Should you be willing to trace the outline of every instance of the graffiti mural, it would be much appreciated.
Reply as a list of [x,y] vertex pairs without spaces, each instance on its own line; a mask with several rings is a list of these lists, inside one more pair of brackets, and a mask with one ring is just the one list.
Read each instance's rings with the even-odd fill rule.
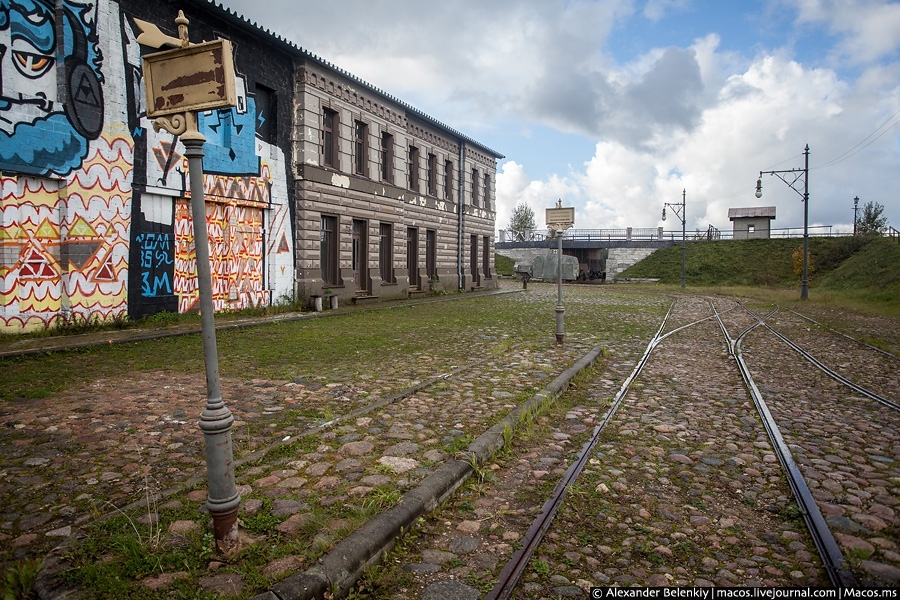
[[[239,95],[239,107],[201,113],[198,124],[208,141],[204,144],[204,187],[207,201],[206,214],[209,240],[214,307],[216,311],[233,310],[263,306],[293,293],[293,257],[284,153],[281,149],[260,139],[254,132],[254,124],[260,121],[254,114],[256,104],[252,98]],[[190,207],[189,168],[183,146],[176,137],[163,131],[155,132],[147,125],[147,139],[149,145],[147,167],[148,183],[160,188],[166,186],[178,195],[172,198],[175,212],[173,286],[179,312],[196,311],[199,299],[196,278],[196,261],[193,240],[193,226]],[[244,95],[245,85],[240,82],[237,89]]]
[[[0,0],[0,265],[0,332],[45,328],[72,316],[110,318],[126,313],[135,319],[162,311],[194,310],[197,292],[189,202],[187,161],[178,136],[154,131],[145,113],[140,45],[136,43],[136,28],[130,10],[148,11],[147,0]],[[204,169],[216,311],[266,305],[293,290],[293,256],[285,153],[276,145],[244,77],[238,77],[239,106],[198,115],[198,127],[206,135]],[[273,110],[269,90],[260,105]]]
[[[205,177],[207,202],[206,218],[208,226],[214,306],[216,310],[232,310],[267,305],[271,300],[270,290],[263,288],[263,266],[265,254],[263,239],[265,209],[269,206],[269,191],[271,183],[268,165],[264,164],[261,177],[241,178],[211,175]],[[196,260],[193,239],[193,229],[189,201],[178,201],[176,209],[176,261],[175,274],[176,288],[179,298],[179,312],[194,310],[198,302],[198,293],[196,283]]]
[[[3,0],[0,4],[0,53],[2,60],[0,108],[0,170],[37,175],[66,174],[79,167],[88,153],[89,141],[97,138],[102,130],[104,113],[100,51],[96,43],[96,5],[70,1],[61,1],[63,40],[57,40],[54,0]],[[65,82],[63,86],[58,86],[58,78]]]
[[[51,326],[57,319],[73,316],[108,318],[123,313],[127,296],[128,246],[134,144],[126,127],[119,123],[119,106],[113,105],[110,111],[104,101],[103,57],[110,49],[100,43],[97,5],[73,1],[33,0],[3,0],[0,15],[0,89],[0,164],[2,187],[0,210],[0,330],[17,331]],[[108,38],[111,43],[118,41],[117,29]]]
[[131,163],[128,138],[109,137],[105,134],[93,144],[84,162],[86,166],[65,182],[31,177],[2,177],[3,199],[0,226],[0,319],[4,329],[20,330],[48,326],[59,316],[67,318],[73,313],[109,318],[124,310],[126,287]]

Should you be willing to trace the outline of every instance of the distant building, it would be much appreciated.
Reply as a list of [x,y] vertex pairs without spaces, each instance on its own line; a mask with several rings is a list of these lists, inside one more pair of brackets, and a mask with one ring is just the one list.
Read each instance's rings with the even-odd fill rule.
[[773,206],[769,207],[730,208],[728,212],[728,219],[734,223],[733,228],[733,239],[740,239],[769,238],[771,229],[770,225],[771,221],[775,219],[776,213],[776,208]]

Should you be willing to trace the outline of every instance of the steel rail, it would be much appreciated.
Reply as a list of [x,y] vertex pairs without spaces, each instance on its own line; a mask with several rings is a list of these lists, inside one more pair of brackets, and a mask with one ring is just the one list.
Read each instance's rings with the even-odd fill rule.
[[[865,388],[855,383],[833,370],[778,331],[765,322],[765,319],[772,315],[770,314],[761,320],[761,324],[787,345],[820,370],[827,375],[858,393],[868,398],[900,412],[900,403],[895,402]],[[856,342],[860,342],[849,336],[845,336]],[[781,309],[776,308],[775,312]],[[749,310],[750,314],[754,314]]]
[[505,600],[509,598],[519,581],[534,551],[541,543],[564,499],[567,489],[582,471],[589,458],[591,451],[596,445],[602,432],[622,403],[632,382],[644,367],[652,351],[665,336],[661,335],[675,305],[673,301],[658,330],[648,345],[642,357],[625,381],[608,409],[594,429],[591,437],[583,446],[576,458],[557,484],[548,500],[546,500],[523,538],[521,547],[515,552],[498,575],[498,581],[483,600]]
[[787,479],[795,499],[801,510],[804,520],[819,554],[832,585],[839,588],[857,587],[856,581],[852,573],[844,567],[844,557],[814,498],[779,429],[741,354],[741,344],[746,335],[761,325],[765,326],[764,318],[769,318],[779,310],[776,308],[762,319],[748,309],[744,309],[757,319],[757,323],[743,331],[735,340],[731,339],[718,314],[716,316],[725,338],[733,352],[734,359],[749,391],[780,464],[787,475]]
[[818,326],[829,330],[837,334],[853,341],[859,344],[893,359],[900,360],[900,356],[897,355],[878,347],[867,343],[821,323],[813,319],[794,310],[788,309],[786,312],[792,313],[803,319],[808,321]]

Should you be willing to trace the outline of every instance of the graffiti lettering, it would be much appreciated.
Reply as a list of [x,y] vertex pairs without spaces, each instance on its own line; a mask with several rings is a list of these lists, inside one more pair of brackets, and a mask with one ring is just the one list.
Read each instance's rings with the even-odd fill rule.
[[[161,295],[172,295],[172,286],[168,272],[163,272],[162,274],[155,277],[151,284],[150,279],[151,272],[146,271],[141,273],[142,277],[142,297],[157,297]],[[161,289],[164,293],[160,294]]]
[[142,297],[156,297],[162,294],[173,295],[173,290],[171,279],[171,273],[174,262],[174,248],[171,234],[146,232],[137,236],[136,241],[139,247],[142,288]]

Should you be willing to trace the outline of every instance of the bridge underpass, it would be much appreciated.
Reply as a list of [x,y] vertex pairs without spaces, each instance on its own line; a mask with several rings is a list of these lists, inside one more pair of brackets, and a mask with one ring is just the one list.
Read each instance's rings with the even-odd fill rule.
[[[662,227],[640,229],[634,228],[607,230],[570,230],[565,233],[562,240],[563,254],[573,256],[578,260],[580,279],[586,282],[600,283],[604,281],[615,282],[621,272],[661,248],[669,247],[681,242],[681,232],[665,232]],[[556,253],[559,242],[542,231],[529,232],[515,240],[510,232],[504,230],[495,244],[495,252],[516,262],[532,264],[536,257]]]

